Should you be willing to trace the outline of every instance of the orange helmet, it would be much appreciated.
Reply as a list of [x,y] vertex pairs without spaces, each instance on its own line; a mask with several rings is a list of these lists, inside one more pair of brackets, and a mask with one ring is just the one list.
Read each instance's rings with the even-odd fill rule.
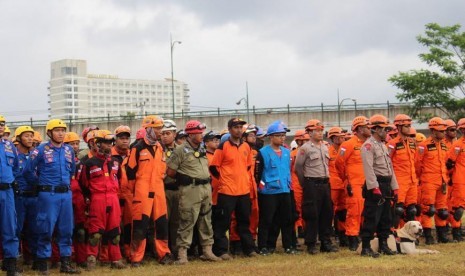
[[411,117],[405,114],[398,114],[394,119],[394,125],[397,126],[407,125],[411,125],[412,121]]
[[33,141],[38,143],[42,143],[43,140],[41,135],[40,132],[36,131],[34,131],[34,134]]
[[461,129],[465,129],[465,118],[462,118],[458,121],[457,126],[460,130]]
[[80,139],[77,133],[73,132],[67,132],[64,139],[64,143],[69,143],[75,141],[80,141]]
[[369,127],[372,128],[377,126],[385,128],[391,126],[389,125],[389,121],[385,116],[378,114],[376,114],[369,118]]
[[429,121],[428,126],[428,128],[440,131],[445,131],[447,127],[446,123],[445,122],[442,118],[438,117],[434,117]]
[[163,127],[164,123],[163,119],[162,118],[155,115],[149,115],[145,117],[144,118],[141,126],[144,128],[153,127],[157,128],[159,127]]
[[416,142],[419,143],[424,142],[422,141],[426,140],[426,136],[423,134],[419,132],[417,132],[415,138]]
[[294,139],[295,141],[300,140],[309,140],[310,138],[308,134],[307,135],[306,131],[301,129],[302,130],[297,130],[294,135]]
[[414,138],[415,137],[416,137],[417,132],[415,128],[414,127],[410,127],[409,135]]
[[347,134],[343,133],[343,132],[342,128],[338,127],[331,127],[328,132],[327,136],[329,137],[327,138],[331,138],[333,136],[344,136]]
[[129,134],[129,136],[131,135],[131,131],[129,127],[130,126],[123,125],[118,126],[115,130],[114,134],[116,135],[114,136],[119,136],[117,135],[125,133]]
[[311,120],[307,121],[305,128],[305,130],[317,130],[315,129],[323,130],[324,128],[323,124],[318,120],[316,119],[309,119]]
[[96,141],[103,141],[101,140],[109,141],[113,141],[115,136],[110,132],[112,131],[106,130],[95,130],[97,131],[93,131],[94,135],[94,139],[96,139]]
[[95,139],[98,134],[99,130],[95,129],[97,130],[90,130],[87,134],[86,139],[83,140],[87,143],[88,143],[93,139]]
[[84,128],[81,134],[81,136],[83,139],[86,144],[88,142],[87,137],[89,132],[93,130],[98,130],[99,128],[95,125],[91,125],[91,126]]
[[444,120],[445,124],[447,125],[447,129],[452,128],[456,128],[457,126],[455,122],[451,119],[446,119],[448,120]]
[[394,126],[396,125],[391,124],[386,128],[388,129],[388,133],[389,135],[393,135],[398,133],[398,129]]
[[358,116],[354,118],[352,122],[352,128],[351,126],[352,131],[355,131],[357,127],[362,126],[367,126],[369,122],[368,123],[368,118],[367,118],[364,116]]

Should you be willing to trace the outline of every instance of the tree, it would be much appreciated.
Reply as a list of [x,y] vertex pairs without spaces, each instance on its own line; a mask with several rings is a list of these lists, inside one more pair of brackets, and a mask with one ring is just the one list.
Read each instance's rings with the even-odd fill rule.
[[426,25],[425,35],[421,35],[417,36],[417,41],[422,45],[428,47],[428,52],[419,55],[420,59],[427,64],[430,70],[425,69],[413,70],[406,72],[400,72],[388,79],[392,84],[402,90],[395,96],[401,101],[413,103],[409,108],[409,114],[420,121],[425,121],[435,114],[425,114],[421,112],[423,107],[434,107],[444,112],[450,118],[456,121],[460,118],[465,117],[465,77],[464,73],[465,69],[465,32],[460,31],[461,26],[457,24],[452,26],[441,26],[436,23],[430,23]]

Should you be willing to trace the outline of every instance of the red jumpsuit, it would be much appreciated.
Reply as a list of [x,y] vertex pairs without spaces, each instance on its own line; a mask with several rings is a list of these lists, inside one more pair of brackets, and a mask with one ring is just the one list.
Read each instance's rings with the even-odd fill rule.
[[74,227],[73,244],[75,255],[75,262],[78,264],[85,263],[87,258],[87,243],[86,239],[87,227],[86,204],[84,196],[79,182],[81,178],[82,165],[79,159],[76,156],[76,174],[72,177],[71,182],[72,199],[74,218]]
[[88,248],[88,255],[97,256],[99,250],[98,245],[98,240],[94,242],[93,236],[98,233],[102,235],[105,234],[107,238],[108,252],[108,257],[111,262],[117,261],[121,259],[121,252],[119,247],[120,231],[121,214],[118,197],[119,185],[118,179],[120,174],[120,163],[115,158],[107,157],[98,154],[86,161],[83,165],[82,177],[84,186],[88,188],[90,192],[90,203],[88,227],[90,236]]

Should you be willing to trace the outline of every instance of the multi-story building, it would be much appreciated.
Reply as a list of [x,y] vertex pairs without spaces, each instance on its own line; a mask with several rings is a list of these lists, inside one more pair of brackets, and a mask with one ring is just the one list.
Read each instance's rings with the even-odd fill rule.
[[[49,91],[49,109],[51,118],[71,119],[97,117],[154,114],[162,114],[173,113],[173,92],[171,79],[159,80],[146,80],[122,79],[115,75],[99,74],[88,74],[86,60],[63,59],[51,63],[51,75]],[[174,108],[176,113],[189,110],[189,90],[186,83],[174,80]]]

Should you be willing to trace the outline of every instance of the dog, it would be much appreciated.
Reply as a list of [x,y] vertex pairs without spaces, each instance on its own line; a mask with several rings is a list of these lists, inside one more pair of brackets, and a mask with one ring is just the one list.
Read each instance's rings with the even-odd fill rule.
[[[390,234],[387,240],[388,247],[389,247],[392,251],[397,252],[396,240],[394,236],[394,235]],[[370,241],[370,245],[372,250],[376,252],[380,251],[379,250],[379,243],[378,238],[375,237],[375,238]],[[362,246],[360,243],[356,251],[359,254],[361,254]]]
[[437,254],[440,252],[436,250],[422,249],[417,249],[415,242],[423,232],[423,229],[419,221],[408,221],[402,228],[397,230],[397,236],[400,240],[399,247],[399,253],[410,255],[419,254]]

